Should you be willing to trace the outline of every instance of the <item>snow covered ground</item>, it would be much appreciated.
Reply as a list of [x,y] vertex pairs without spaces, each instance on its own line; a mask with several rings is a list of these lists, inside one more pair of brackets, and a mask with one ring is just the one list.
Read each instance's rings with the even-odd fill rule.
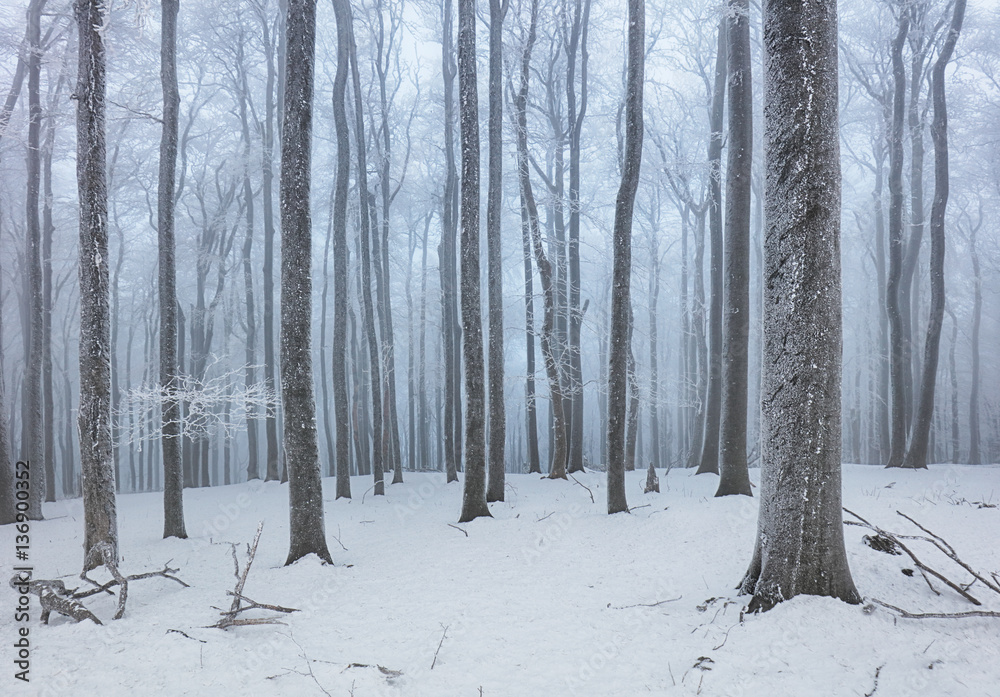
[[[125,495],[118,498],[123,573],[157,570],[169,561],[191,588],[158,578],[131,583],[126,617],[112,622],[116,599],[108,595],[86,601],[106,627],[53,616],[49,627],[39,624],[37,599],[32,599],[31,685],[13,680],[14,594],[8,587],[14,534],[12,526],[0,527],[3,667],[0,694],[72,697],[136,695],[238,695],[492,697],[683,695],[941,695],[1000,696],[1000,619],[899,619],[880,607],[873,611],[827,599],[801,596],[762,615],[739,617],[746,600],[733,591],[751,557],[758,501],[739,497],[714,499],[717,477],[676,470],[661,479],[661,494],[642,495],[643,471],[628,474],[629,515],[605,516],[604,476],[595,472],[578,477],[583,485],[509,474],[506,502],[492,505],[493,517],[454,527],[460,507],[460,484],[445,485],[443,474],[406,474],[407,483],[388,487],[385,498],[372,498],[368,478],[354,478],[354,501],[333,501],[333,480],[325,480],[327,534],[335,565],[323,566],[313,556],[285,569],[288,528],[286,485],[260,482],[184,492],[189,540],[163,540],[160,494]],[[1000,467],[937,466],[925,471],[888,471],[877,467],[845,466],[844,504],[876,525],[897,532],[920,532],[894,512],[900,510],[947,539],[965,561],[979,570],[1000,572],[1000,508],[980,507],[974,502],[1000,504]],[[974,607],[941,584],[936,597],[921,577],[901,574],[911,561],[863,546],[863,528],[845,528],[850,566],[860,593],[915,611],[966,611]],[[31,541],[35,578],[61,578],[73,587],[81,565],[82,502],[74,500],[45,505],[46,521],[33,524]],[[259,520],[265,527],[244,594],[260,602],[300,608],[282,624],[211,630],[235,583],[230,542],[240,543],[241,564]],[[958,582],[971,578],[920,541],[911,548],[925,561]],[[1000,610],[1000,597],[977,584],[971,588],[987,609]]]

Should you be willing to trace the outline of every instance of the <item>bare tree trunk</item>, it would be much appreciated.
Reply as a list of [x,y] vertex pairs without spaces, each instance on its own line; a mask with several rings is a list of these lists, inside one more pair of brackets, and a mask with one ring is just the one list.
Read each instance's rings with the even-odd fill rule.
[[350,143],[346,107],[346,91],[349,69],[351,10],[349,2],[345,0],[332,0],[337,24],[337,65],[333,87],[333,107],[337,144],[337,169],[335,183],[333,210],[334,294],[334,320],[332,350],[332,372],[336,429],[336,498],[351,498],[350,481],[350,447],[346,344],[348,319],[348,251],[346,218],[350,164]]
[[280,370],[284,421],[283,433],[289,480],[290,544],[286,565],[312,553],[329,563],[333,563],[325,538],[324,510],[316,428],[314,386],[311,353],[311,250],[310,173],[313,87],[313,63],[315,55],[315,0],[289,0],[285,47],[287,67],[282,128],[280,191],[282,237]]
[[799,594],[830,596],[855,604],[862,601],[851,578],[844,543],[841,510],[841,421],[842,333],[840,263],[840,178],[838,109],[837,0],[767,0],[764,5],[765,86],[764,149],[766,160],[764,277],[761,452],[762,458],[761,506],[755,555],[741,588],[754,596],[747,607],[751,612],[764,611]]
[[532,255],[532,234],[526,202],[522,189],[520,209],[521,215],[522,245],[524,268],[524,290],[526,326],[526,379],[525,384],[527,457],[529,473],[541,473],[538,440],[535,387],[535,342]]
[[3,295],[2,284],[3,272],[0,268],[0,526],[16,522],[16,514],[14,493],[15,489],[15,464],[12,458],[12,452],[8,419],[7,399],[4,376],[3,333],[3,322],[2,301]]
[[461,304],[466,391],[465,455],[465,474],[462,509],[459,522],[467,522],[479,517],[490,517],[486,496],[486,448],[485,378],[481,312],[479,227],[480,212],[478,99],[476,61],[475,0],[459,0],[458,53],[461,153]]
[[[587,46],[591,0],[576,1],[567,50],[567,78],[566,82],[569,153],[570,157],[569,187],[568,274],[568,307],[569,321],[568,344],[568,385],[571,404],[569,419],[569,473],[583,471],[583,438],[584,398],[582,376],[581,331],[583,316],[581,305],[580,252],[580,166],[581,132],[587,107],[588,67],[589,56]],[[575,67],[578,45],[580,52],[580,104],[578,109],[576,102]]]
[[973,282],[974,290],[973,311],[971,335],[971,382],[969,416],[970,446],[968,463],[973,464],[981,464],[981,453],[979,384],[981,379],[980,368],[980,340],[982,309],[982,279],[979,258],[976,248],[976,236],[982,221],[981,213],[979,224],[970,230],[969,244],[973,270]]
[[375,233],[370,218],[369,195],[366,158],[366,144],[360,80],[357,62],[357,50],[352,25],[348,24],[350,43],[350,58],[355,105],[355,136],[357,152],[359,200],[361,222],[360,237],[361,292],[365,329],[369,351],[369,377],[371,385],[371,407],[373,431],[372,458],[372,471],[374,482],[374,495],[384,495],[383,462],[383,447],[384,443],[381,368],[381,357],[376,329],[372,293],[372,274],[374,263],[371,243]]
[[932,72],[933,120],[931,130],[935,159],[935,189],[930,221],[931,251],[930,259],[931,305],[928,323],[920,390],[910,445],[902,466],[910,468],[926,468],[928,457],[928,441],[933,416],[935,389],[941,331],[945,306],[944,260],[945,256],[945,215],[949,194],[949,177],[947,115],[944,80],[946,67],[952,55],[961,30],[967,0],[956,0],[952,23]]
[[118,560],[118,533],[111,434],[111,404],[110,328],[105,130],[105,52],[101,30],[104,24],[101,0],[77,0],[75,7],[79,40],[79,75],[76,89],[77,117],[77,174],[80,208],[80,348],[80,399],[78,416],[84,503],[84,572],[100,565],[105,560],[92,557],[90,552],[98,544],[109,544],[112,559]]
[[906,382],[909,369],[905,362],[903,322],[901,309],[900,286],[902,270],[903,237],[902,230],[903,196],[902,187],[904,102],[905,96],[905,71],[902,60],[902,51],[909,28],[908,14],[902,11],[899,18],[898,31],[892,45],[892,57],[894,88],[892,126],[890,136],[889,156],[890,168],[888,179],[890,198],[889,225],[889,266],[886,290],[887,312],[890,328],[890,363],[891,411],[890,453],[887,467],[901,467],[906,449]]
[[625,490],[625,450],[624,446],[626,411],[627,360],[630,353],[631,303],[630,299],[631,269],[631,234],[633,210],[641,164],[643,137],[643,84],[644,76],[645,0],[628,0],[629,23],[627,49],[627,72],[625,102],[625,143],[623,155],[621,184],[617,195],[613,235],[614,259],[612,280],[611,321],[608,379],[608,441],[609,459],[607,471],[609,514],[628,511]]
[[725,94],[727,75],[727,24],[724,18],[720,23],[711,114],[708,160],[710,173],[709,190],[709,229],[710,237],[711,293],[709,311],[709,323],[708,387],[705,406],[704,438],[698,473],[719,473],[719,448],[722,394],[724,266],[721,156],[724,136],[723,125]]
[[503,279],[500,217],[502,200],[502,108],[503,104],[502,65],[502,25],[510,0],[489,0],[490,11],[489,50],[489,167],[487,221],[489,324],[488,348],[489,354],[489,445],[488,449],[489,479],[486,495],[487,502],[504,501],[506,425],[504,393]]
[[444,83],[444,125],[446,172],[443,201],[442,230],[439,251],[439,265],[442,302],[442,327],[445,381],[443,425],[444,433],[444,460],[447,482],[458,481],[457,470],[460,464],[460,435],[461,431],[460,332],[457,328],[457,295],[456,282],[457,260],[455,248],[458,180],[454,159],[454,82],[457,70],[454,64],[452,41],[452,0],[443,0],[442,68]]
[[730,100],[728,130],[728,154],[725,233],[725,291],[720,463],[721,474],[716,496],[737,495],[752,496],[747,464],[747,425],[750,309],[749,290],[750,262],[750,228],[753,140],[752,116],[753,102],[752,90],[749,0],[728,0],[728,73]]
[[22,459],[30,462],[31,474],[28,502],[28,518],[35,520],[43,519],[42,504],[46,487],[45,476],[47,468],[44,459],[44,429],[42,401],[43,343],[43,287],[41,253],[41,228],[39,216],[40,181],[40,151],[41,107],[39,89],[41,60],[40,31],[41,14],[46,0],[32,0],[27,10],[28,32],[28,57],[27,66],[28,88],[27,192],[26,198],[27,244],[25,260],[27,283],[26,287],[27,333],[25,382],[23,391],[25,440],[21,443]]

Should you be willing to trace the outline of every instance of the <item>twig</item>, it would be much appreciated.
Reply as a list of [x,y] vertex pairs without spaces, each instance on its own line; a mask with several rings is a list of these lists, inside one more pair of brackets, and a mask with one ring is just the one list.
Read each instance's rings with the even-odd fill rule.
[[609,608],[618,610],[627,609],[638,607],[656,607],[663,604],[680,600],[683,596],[677,596],[679,597],[646,604],[636,604],[624,606],[614,606],[608,605]]
[[231,608],[231,612],[238,612],[240,608],[240,600],[252,563],[253,563],[262,531],[263,521],[259,521],[252,545],[248,548],[248,559],[242,574],[239,574],[239,566],[235,551],[235,544],[233,547],[233,556],[237,571],[237,583],[232,594],[234,598]]
[[555,511],[554,511],[550,513],[542,517],[543,518],[536,519],[536,522],[541,522],[547,519],[553,515],[554,515]]
[[651,507],[651,504],[645,504],[631,508],[628,510],[632,511],[647,507]]
[[727,631],[725,635],[722,643],[717,646],[713,647],[712,651],[721,649],[726,643],[729,635],[732,629],[742,623],[738,622],[732,625]]
[[595,500],[593,494],[590,488],[583,484],[572,475],[569,475],[572,480],[577,484],[587,490],[587,491],[590,496],[591,502],[595,504]]
[[349,550],[343,544],[341,541],[340,536],[340,525],[338,525],[338,533],[334,538],[342,548],[346,553]]
[[872,697],[875,693],[877,689],[878,685],[878,681],[881,669],[886,665],[884,663],[876,668],[874,678],[874,683],[873,687],[871,691],[866,693],[864,697]]
[[[148,572],[126,576],[127,581],[141,580],[158,576],[176,581],[185,587],[191,587],[186,582],[170,574],[176,573],[179,569],[173,569],[166,565],[162,571]],[[109,589],[119,584],[118,579],[113,579],[105,583],[87,591],[77,591],[73,593],[71,597],[78,599],[89,597],[98,593],[105,592],[112,594]],[[97,583],[88,578],[84,578],[91,583]]]
[[433,670],[435,666],[437,657],[440,650],[446,637],[448,628],[451,626],[449,625],[443,627],[443,633],[438,646],[436,650],[432,661],[431,670]]
[[204,644],[207,643],[206,641],[192,637],[180,630],[174,629],[168,629],[166,633],[177,633],[187,638]]
[[874,598],[871,598],[873,602],[898,613],[901,617],[914,619],[937,618],[946,619],[976,617],[1000,618],[1000,612],[992,611],[970,611],[955,613],[912,613]]
[[285,613],[289,613],[299,611],[298,609],[262,603],[253,600],[241,594],[236,593],[232,591],[227,591],[227,595],[232,596],[238,600],[249,603],[248,607],[241,607],[237,609],[221,613],[224,615],[234,615],[240,612],[255,609],[265,609]]
[[373,485],[367,489],[363,494],[361,503],[363,504],[365,499],[365,496],[374,489],[374,485]]
[[907,515],[897,510],[897,514],[909,521],[921,530],[929,535],[934,539],[920,538],[932,543],[947,556],[994,592],[1000,594],[1000,585],[995,585],[974,570],[966,563],[960,559],[955,551],[949,543],[941,537],[928,529]]
[[462,532],[467,538],[468,536],[468,532],[463,529],[453,524],[448,523],[448,526],[456,529]]

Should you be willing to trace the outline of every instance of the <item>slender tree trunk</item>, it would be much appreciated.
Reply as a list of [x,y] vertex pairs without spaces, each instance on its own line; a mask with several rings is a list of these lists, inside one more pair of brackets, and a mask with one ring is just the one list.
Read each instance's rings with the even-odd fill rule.
[[509,4],[508,0],[489,0],[490,13],[489,50],[489,168],[487,218],[489,333],[488,340],[489,364],[489,445],[488,449],[489,479],[486,495],[487,502],[504,501],[506,425],[504,390],[503,281],[501,237],[502,173],[502,24]]
[[751,496],[747,457],[747,426],[750,308],[749,296],[751,191],[753,142],[752,115],[753,103],[752,90],[749,0],[728,0],[728,73],[730,100],[728,130],[728,151],[725,234],[725,290],[721,428],[720,479],[716,496],[741,494]]
[[439,249],[439,265],[442,300],[442,327],[445,381],[443,425],[444,433],[444,460],[447,482],[458,481],[457,472],[460,462],[461,411],[459,397],[461,392],[460,375],[460,334],[457,328],[457,295],[456,282],[457,260],[455,251],[458,180],[454,157],[454,82],[456,74],[452,46],[453,0],[443,0],[442,68],[444,84],[444,125],[446,176],[444,188],[441,241]]
[[931,250],[930,261],[931,299],[919,396],[909,449],[902,465],[909,468],[927,468],[928,444],[934,408],[935,385],[939,355],[940,338],[945,306],[944,260],[945,256],[945,215],[949,194],[949,175],[947,117],[945,90],[945,69],[952,55],[961,30],[967,0],[956,0],[952,23],[932,72],[933,120],[931,130],[935,159],[935,188],[930,221]]
[[3,293],[2,284],[3,272],[0,268],[0,526],[16,522],[16,514],[14,493],[15,489],[15,464],[12,458],[12,452],[8,417],[7,398],[4,377],[5,373],[3,347],[3,318],[2,303]]
[[462,509],[459,522],[468,522],[478,517],[490,517],[486,497],[486,474],[487,444],[485,403],[486,399],[481,309],[480,272],[480,212],[478,100],[476,58],[475,0],[459,0],[458,48],[461,154],[461,305],[466,392],[465,456],[465,474]]
[[650,259],[651,266],[649,274],[649,310],[648,314],[649,332],[650,400],[650,419],[651,463],[655,469],[662,467],[660,445],[659,388],[658,365],[658,305],[660,281],[659,246],[657,242],[658,229],[651,220],[652,225]]
[[346,107],[346,91],[349,67],[351,10],[347,0],[332,0],[337,24],[337,65],[333,87],[333,107],[337,144],[337,166],[334,195],[333,212],[334,296],[334,320],[332,350],[332,373],[336,429],[336,498],[351,498],[350,475],[349,401],[347,383],[347,362],[346,347],[348,316],[348,281],[347,204],[350,169],[350,143]]
[[538,440],[537,412],[535,390],[535,343],[533,273],[532,266],[532,231],[522,185],[520,210],[521,215],[522,244],[524,268],[524,290],[526,326],[526,354],[525,409],[528,469],[529,473],[541,473]]
[[898,31],[892,45],[892,57],[894,88],[892,125],[890,136],[889,156],[890,168],[888,179],[890,198],[889,225],[889,266],[886,290],[887,313],[889,321],[891,409],[890,451],[887,467],[902,467],[906,446],[906,384],[908,367],[905,363],[905,354],[903,344],[905,340],[901,306],[900,285],[902,270],[903,237],[902,230],[903,197],[902,184],[903,149],[903,126],[905,91],[905,71],[902,60],[902,51],[909,28],[908,13],[902,12],[899,19]]
[[27,221],[26,276],[27,339],[25,356],[26,366],[23,392],[25,441],[21,443],[22,459],[30,463],[31,476],[28,500],[28,518],[35,520],[43,519],[42,503],[46,489],[45,477],[47,468],[44,458],[44,430],[42,396],[44,313],[41,250],[41,226],[39,214],[41,166],[40,149],[41,109],[39,84],[41,64],[40,23],[45,0],[32,0],[27,10],[28,32],[28,57],[27,66],[28,88],[28,113],[26,217]]
[[315,0],[289,0],[285,47],[287,67],[282,128],[280,191],[282,237],[281,290],[281,329],[280,360],[283,413],[283,433],[289,480],[290,546],[286,565],[312,553],[329,563],[333,563],[325,538],[324,510],[316,428],[314,386],[311,353],[311,251],[310,172],[313,87],[313,65],[315,54]]
[[383,464],[383,447],[384,443],[381,368],[381,357],[375,323],[375,310],[372,295],[372,273],[374,261],[371,244],[374,233],[370,218],[367,175],[365,129],[360,80],[357,62],[357,51],[352,25],[348,24],[350,43],[350,60],[352,72],[356,123],[355,132],[357,153],[359,200],[361,223],[360,235],[361,295],[369,354],[369,375],[371,390],[372,423],[373,427],[372,470],[374,481],[374,495],[384,495]]
[[[55,480],[55,445],[52,340],[53,281],[52,276],[52,245],[54,229],[52,210],[53,195],[52,182],[52,164],[55,135],[55,109],[61,95],[62,79],[61,75],[52,94],[42,147],[42,247],[41,251],[43,307],[42,324],[42,399],[44,431],[45,501],[52,502],[56,501]],[[112,395],[117,406],[117,388],[113,386]]]
[[612,283],[610,350],[608,377],[608,441],[609,459],[607,473],[609,514],[628,511],[625,490],[625,450],[624,446],[626,411],[627,362],[630,351],[631,302],[630,297],[632,215],[640,172],[643,138],[643,86],[644,74],[645,0],[628,0],[629,23],[627,49],[627,72],[625,102],[625,141],[621,183],[616,200],[615,218],[613,234],[614,256]]
[[763,332],[761,453],[762,457],[761,503],[756,550],[741,589],[753,595],[748,607],[751,612],[766,610],[799,594],[830,596],[855,604],[861,601],[848,568],[841,513],[841,423],[842,333],[840,263],[840,174],[838,110],[837,0],[766,0],[764,7],[764,150],[766,157]]
[[[970,231],[969,244],[973,270],[973,284],[974,288],[973,311],[971,335],[971,381],[969,415],[970,448],[968,463],[973,464],[981,464],[981,459],[980,409],[979,388],[981,376],[980,369],[980,341],[982,310],[982,279],[979,259],[976,247],[976,238],[979,227],[978,225]],[[983,220],[980,215],[980,225]]]
[[90,552],[101,542],[110,545],[111,559],[118,560],[118,535],[111,433],[111,402],[110,327],[105,129],[105,50],[100,29],[105,25],[101,0],[77,0],[75,7],[79,40],[79,75],[76,89],[77,117],[77,173],[80,207],[80,367],[80,401],[78,414],[84,505],[84,572],[100,566],[105,559],[91,556]]
[[709,231],[710,235],[711,293],[709,312],[709,323],[708,388],[706,398],[704,436],[698,473],[719,473],[719,446],[721,413],[723,353],[723,318],[724,266],[721,156],[724,136],[723,127],[724,106],[727,77],[727,24],[724,18],[720,23],[712,104],[708,158],[710,174],[709,189]]

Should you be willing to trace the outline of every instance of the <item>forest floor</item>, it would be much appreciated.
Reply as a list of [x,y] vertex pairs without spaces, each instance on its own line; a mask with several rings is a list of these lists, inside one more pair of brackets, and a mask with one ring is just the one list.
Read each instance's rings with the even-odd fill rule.
[[[662,494],[642,494],[645,472],[628,473],[629,515],[606,516],[604,474],[587,472],[575,481],[548,481],[532,475],[509,475],[505,502],[491,505],[494,518],[457,526],[462,488],[433,473],[406,473],[406,484],[386,486],[386,497],[372,497],[369,478],[353,479],[354,500],[333,501],[333,480],[325,480],[327,535],[335,564],[323,565],[313,556],[283,568],[288,546],[287,485],[262,482],[184,491],[188,540],[163,539],[160,494],[122,495],[118,500],[123,574],[159,570],[167,562],[191,588],[160,577],[131,582],[126,617],[114,622],[115,597],[98,595],[85,601],[105,627],[54,615],[48,627],[39,623],[37,599],[32,597],[30,685],[13,680],[14,594],[8,588],[14,532],[11,525],[0,528],[2,694],[71,697],[146,695],[344,696],[525,697],[672,695],[785,696],[1000,695],[1000,619],[903,619],[869,602],[872,597],[914,612],[960,612],[976,608],[940,582],[936,596],[921,577],[902,574],[913,562],[863,545],[864,528],[845,527],[850,568],[865,605],[800,596],[764,614],[740,616],[747,599],[734,591],[752,555],[758,498],[713,498],[718,477],[677,470],[660,479]],[[905,513],[951,543],[959,556],[977,570],[1000,572],[1000,506],[1000,467],[940,466],[917,472],[851,465],[844,467],[844,504],[879,527],[899,533],[921,532],[895,512]],[[31,552],[35,578],[60,578],[74,588],[81,565],[82,505],[80,499],[45,504],[46,521],[32,524]],[[244,594],[258,602],[298,608],[280,624],[214,629],[236,580],[230,542],[238,543],[241,566],[259,521],[265,526]],[[906,543],[923,561],[961,584],[972,578],[924,542]],[[987,610],[1000,610],[1000,597],[978,583],[970,588]],[[277,613],[253,610],[242,617],[273,617]]]

